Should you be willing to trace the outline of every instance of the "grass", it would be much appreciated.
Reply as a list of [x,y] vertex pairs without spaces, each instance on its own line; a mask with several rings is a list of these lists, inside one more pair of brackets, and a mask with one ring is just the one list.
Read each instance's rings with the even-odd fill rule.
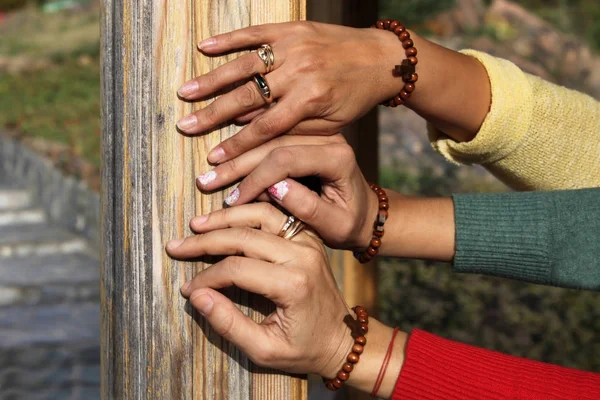
[[83,58],[66,60],[62,63],[34,73],[22,72],[0,77],[0,92],[9,95],[0,95],[0,125],[19,132],[20,136],[36,137],[68,144],[74,155],[81,157],[99,166],[101,161],[99,153],[101,136],[100,123],[100,73],[97,59],[89,59],[89,65],[81,65]]
[[48,141],[67,144],[72,155],[91,162],[98,170],[100,163],[100,142],[101,138],[100,115],[99,21],[98,10],[44,14],[35,8],[27,8],[11,15],[0,27],[0,58],[7,67],[0,71],[0,129],[4,128],[18,133],[19,137],[44,139]]

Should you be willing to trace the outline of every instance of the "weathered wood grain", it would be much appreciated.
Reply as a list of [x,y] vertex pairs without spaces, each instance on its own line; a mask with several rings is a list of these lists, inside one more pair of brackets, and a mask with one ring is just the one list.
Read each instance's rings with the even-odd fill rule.
[[[258,369],[234,348],[216,335],[191,310],[179,293],[179,286],[205,265],[172,261],[163,250],[167,240],[189,234],[188,221],[193,215],[221,208],[223,193],[202,195],[195,190],[194,177],[208,167],[205,160],[209,150],[221,140],[235,133],[237,128],[228,126],[204,136],[188,138],[176,133],[175,124],[180,117],[203,104],[193,105],[178,100],[176,90],[186,79],[209,70],[235,56],[208,59],[197,52],[195,46],[200,39],[252,24],[300,19],[305,17],[305,0],[164,0],[158,1],[104,0],[102,13],[103,97],[103,173],[102,206],[103,257],[101,277],[102,295],[102,399],[261,399],[306,399],[306,380]],[[259,321],[268,310],[267,304],[240,291],[234,291],[234,298],[246,313]]]

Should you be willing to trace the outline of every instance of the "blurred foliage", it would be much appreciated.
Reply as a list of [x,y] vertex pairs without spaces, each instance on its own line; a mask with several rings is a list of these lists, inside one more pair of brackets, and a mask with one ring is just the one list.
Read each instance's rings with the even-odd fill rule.
[[0,41],[0,56],[8,67],[0,72],[0,128],[7,128],[22,137],[39,138],[68,145],[71,155],[82,157],[100,167],[100,75],[99,14],[97,9],[75,12],[44,14],[36,7],[28,7],[14,13],[0,25],[0,34],[4,40]]
[[388,18],[397,19],[407,25],[413,27],[420,25],[429,18],[433,17],[440,13],[449,9],[454,5],[455,0],[380,0],[380,15]]
[[[445,337],[482,347],[532,359],[571,367],[600,372],[600,341],[597,336],[600,331],[600,293],[571,290],[547,287],[499,278],[453,273],[449,264],[408,260],[385,259],[381,262],[379,279],[381,318],[386,323],[407,330],[414,328],[424,329]],[[450,167],[441,175],[432,174],[433,170],[426,168],[415,174],[404,173],[408,168],[398,165],[393,168],[383,169],[381,176],[382,184],[406,194],[447,196],[452,192],[486,192],[498,190],[498,186],[477,178],[463,179],[460,174],[460,168]]]
[[595,49],[600,49],[600,1],[596,0],[522,0],[517,3],[534,12],[538,15],[551,23],[559,29],[565,32],[574,33],[588,41]]
[[0,95],[0,125],[18,131],[20,135],[42,138],[68,144],[75,155],[84,157],[98,166],[100,165],[100,142],[101,138],[100,121],[100,74],[97,48],[84,48],[73,53],[79,55],[73,58],[56,57],[54,65],[47,68],[41,73],[22,72],[9,75],[0,75],[0,93],[10,95]]

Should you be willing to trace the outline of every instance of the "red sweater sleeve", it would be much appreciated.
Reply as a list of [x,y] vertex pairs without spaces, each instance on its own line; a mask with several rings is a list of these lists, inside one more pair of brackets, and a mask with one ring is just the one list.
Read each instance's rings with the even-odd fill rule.
[[600,399],[600,374],[591,373],[511,356],[448,340],[420,330],[413,330],[409,340],[403,366],[392,396],[393,400],[417,399],[422,400],[471,399]]

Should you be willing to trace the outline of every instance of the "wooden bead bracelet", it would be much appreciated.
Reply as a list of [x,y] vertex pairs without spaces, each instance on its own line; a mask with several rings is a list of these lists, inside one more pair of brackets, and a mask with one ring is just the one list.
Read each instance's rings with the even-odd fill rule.
[[391,107],[396,107],[401,105],[410,98],[415,89],[415,84],[419,78],[416,72],[416,66],[418,62],[417,55],[417,50],[414,46],[414,43],[405,27],[396,20],[384,19],[379,21],[372,27],[382,30],[387,30],[397,35],[403,46],[407,58],[402,61],[400,65],[396,65],[394,71],[394,75],[402,78],[405,84],[404,87],[397,96],[380,104]]
[[324,379],[325,385],[329,390],[336,391],[340,389],[349,378],[350,374],[353,370],[355,365],[360,361],[360,356],[363,352],[367,342],[365,335],[368,333],[368,314],[364,307],[356,305],[353,309],[357,316],[356,320],[349,314],[344,318],[344,322],[351,328],[351,334],[354,339],[354,343],[350,352],[347,357],[345,362],[334,379]]
[[384,235],[384,225],[388,217],[389,203],[389,199],[384,189],[373,183],[370,183],[370,187],[378,196],[379,205],[377,218],[374,225],[373,234],[369,245],[365,251],[361,253],[356,251],[354,255],[360,263],[365,263],[371,261],[377,254],[381,245],[381,239]]

